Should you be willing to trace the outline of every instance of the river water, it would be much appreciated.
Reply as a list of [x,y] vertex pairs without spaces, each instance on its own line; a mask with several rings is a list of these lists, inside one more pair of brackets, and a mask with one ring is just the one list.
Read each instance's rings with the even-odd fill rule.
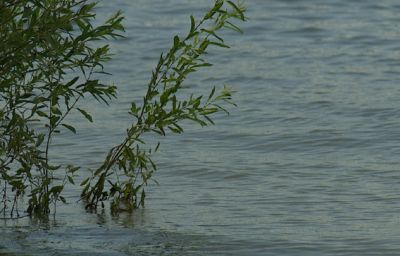
[[[155,158],[159,168],[154,178],[161,184],[149,186],[146,208],[112,218],[107,212],[87,213],[80,203],[75,203],[79,195],[79,187],[70,187],[67,192],[70,203],[58,208],[56,219],[43,224],[27,219],[3,222],[1,230],[0,255],[297,255],[400,255],[400,179],[399,164],[400,142],[400,43],[400,3],[396,0],[329,0],[247,0],[249,22],[241,25],[245,33],[241,35],[230,33],[224,35],[232,49],[211,51],[209,59],[215,66],[196,74],[188,84],[197,92],[207,92],[211,86],[228,84],[238,91],[235,97],[238,108],[230,108],[231,116],[218,116],[216,126],[201,128],[188,124],[184,135],[163,138],[160,151]],[[119,99],[108,108],[94,103],[89,106],[96,120],[94,126],[78,118],[78,136],[66,135],[53,142],[56,157],[67,162],[73,162],[95,168],[108,148],[120,140],[129,121],[127,111],[131,100],[140,98],[160,53],[168,49],[173,35],[182,34],[189,28],[189,14],[202,15],[212,1],[180,0],[115,0],[101,3],[98,12],[101,18],[119,9],[125,12],[126,39],[111,43],[116,57],[107,67],[114,76],[105,78],[119,86]]]

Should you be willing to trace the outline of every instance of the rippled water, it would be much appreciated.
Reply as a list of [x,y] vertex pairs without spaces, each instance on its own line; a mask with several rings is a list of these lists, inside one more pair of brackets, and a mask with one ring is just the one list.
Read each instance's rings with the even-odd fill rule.
[[[185,135],[166,138],[158,155],[159,171],[155,174],[160,186],[151,185],[146,208],[129,215],[111,217],[106,213],[88,214],[79,203],[73,203],[79,194],[78,187],[68,190],[70,204],[60,207],[55,221],[39,224],[26,219],[4,223],[1,229],[0,254],[11,255],[17,254],[32,255],[48,254],[63,255],[388,255],[398,255],[400,251],[400,175],[399,171],[400,133],[399,89],[400,73],[400,3],[396,0],[375,1],[321,0],[247,0],[249,22],[242,26],[246,33],[242,36],[227,33],[226,38],[233,48],[227,51],[214,51],[210,59],[216,66],[193,77],[192,86],[201,92],[216,84],[229,84],[237,90],[236,101],[240,107],[233,109],[229,117],[218,117],[217,126],[203,129],[188,125]],[[77,138],[62,138],[54,142],[58,158],[94,167],[100,161],[109,146],[119,141],[129,120],[126,113],[131,99],[139,98],[160,53],[169,47],[172,35],[188,29],[189,14],[202,14],[209,5],[208,1],[182,0],[143,0],[129,1],[117,0],[103,3],[98,11],[103,14],[122,8],[126,16],[127,39],[112,43],[116,56],[109,69],[115,76],[106,78],[119,84],[120,98],[110,109],[93,103],[92,108],[97,121],[95,126],[82,122]]]

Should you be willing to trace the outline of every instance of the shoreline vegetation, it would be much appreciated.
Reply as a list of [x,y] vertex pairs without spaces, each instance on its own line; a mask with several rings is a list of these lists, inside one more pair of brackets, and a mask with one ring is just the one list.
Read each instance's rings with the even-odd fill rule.
[[[170,50],[160,55],[159,60],[152,73],[142,102],[132,102],[130,109],[133,124],[126,128],[126,137],[110,149],[102,165],[95,170],[87,171],[73,164],[64,166],[54,162],[49,156],[52,146],[52,137],[65,133],[76,134],[74,124],[66,123],[66,117],[73,112],[79,113],[90,122],[95,121],[90,113],[82,107],[87,99],[91,97],[107,106],[116,95],[117,86],[104,84],[96,78],[97,74],[108,74],[105,68],[106,62],[111,60],[110,47],[105,42],[110,39],[117,40],[124,37],[123,14],[119,11],[99,26],[94,26],[96,3],[85,0],[50,1],[23,0],[19,1],[1,1],[0,6],[0,187],[0,219],[14,219],[28,216],[48,219],[50,214],[56,214],[57,202],[66,203],[63,193],[66,185],[80,185],[82,189],[81,198],[88,210],[95,210],[109,202],[112,212],[131,211],[139,207],[144,207],[146,195],[145,189],[157,168],[151,157],[159,148],[160,144],[144,148],[143,135],[165,136],[171,133],[184,133],[181,121],[188,120],[203,126],[214,124],[213,117],[216,112],[228,112],[226,105],[234,105],[232,98],[233,91],[227,87],[211,88],[208,95],[197,95],[195,91],[188,94],[181,92],[188,76],[199,69],[213,66],[204,59],[209,47],[230,48],[218,33],[225,29],[242,32],[233,21],[246,21],[244,4],[229,1],[216,0],[210,10],[201,18],[190,17],[190,28],[184,37],[174,36]],[[91,174],[79,184],[75,184],[76,176],[82,177],[86,173]],[[27,204],[20,203],[21,199],[27,199]],[[21,209],[25,209],[27,214],[20,214]]]

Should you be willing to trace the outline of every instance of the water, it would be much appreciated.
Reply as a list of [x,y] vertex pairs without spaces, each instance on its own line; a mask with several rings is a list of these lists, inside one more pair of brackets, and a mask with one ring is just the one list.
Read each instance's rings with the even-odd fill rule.
[[[87,214],[80,203],[74,203],[79,193],[78,187],[68,189],[69,204],[59,208],[56,220],[48,223],[34,223],[27,219],[4,223],[1,229],[0,254],[11,255],[219,255],[398,255],[400,248],[400,176],[399,169],[400,137],[399,85],[400,79],[400,4],[394,0],[375,1],[319,0],[247,0],[249,22],[242,26],[246,34],[240,36],[229,33],[224,36],[233,48],[227,51],[213,51],[210,57],[215,67],[194,76],[190,84],[200,92],[207,92],[207,86],[229,84],[237,90],[236,101],[240,107],[232,109],[229,117],[218,117],[217,126],[201,129],[188,124],[185,135],[163,139],[160,153],[156,157],[160,167],[156,177],[161,186],[150,186],[146,208],[117,217],[110,217],[108,213]],[[119,8],[124,10],[126,17],[127,39],[111,43],[117,56],[107,69],[115,75],[108,79],[120,85],[120,99],[108,108],[95,104],[91,106],[96,118],[95,126],[81,121],[78,136],[55,140],[57,158],[93,167],[100,161],[109,146],[118,143],[129,121],[126,113],[131,99],[139,98],[161,51],[165,51],[170,44],[172,35],[183,32],[189,27],[189,14],[201,15],[209,5],[209,1],[182,0],[118,1],[103,4],[98,13],[104,14]]]

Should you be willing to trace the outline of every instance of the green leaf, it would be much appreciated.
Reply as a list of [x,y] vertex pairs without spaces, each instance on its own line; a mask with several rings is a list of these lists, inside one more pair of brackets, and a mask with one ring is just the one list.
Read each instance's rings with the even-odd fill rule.
[[202,111],[202,115],[209,115],[215,113],[219,111],[218,108],[214,107],[215,108],[209,108],[205,109]]
[[69,182],[74,185],[75,184],[73,178],[71,176],[67,176]]
[[214,89],[212,89],[210,94],[207,100],[208,103],[212,98],[215,93],[216,89],[215,85],[213,88]]
[[80,186],[85,186],[87,183],[88,185],[88,183],[90,179],[91,178],[87,178],[81,182]]
[[179,37],[177,36],[175,36],[174,39],[174,43],[173,48],[176,49],[179,47],[180,41]]
[[48,118],[48,115],[42,111],[38,110],[36,112],[40,117],[44,117]]
[[63,196],[59,196],[59,198],[61,201],[62,202],[65,204],[66,204],[66,200]]
[[195,30],[195,26],[196,26],[194,17],[192,15],[190,16],[191,22],[190,34],[194,34],[193,33]]
[[244,21],[245,21],[245,17],[242,10],[240,10],[238,6],[231,1],[228,0],[227,3],[233,7],[239,15],[241,20]]
[[231,47],[227,45],[219,42],[211,41],[210,40],[209,44],[214,45],[225,48],[229,48]]
[[59,186],[55,186],[50,189],[49,193],[56,194],[60,194],[64,187],[63,185],[57,185]]
[[77,77],[75,77],[64,86],[69,87],[73,85],[74,83],[75,85],[75,82],[79,79],[78,75]]
[[197,64],[192,66],[193,68],[202,67],[209,67],[214,66],[212,64],[208,63],[200,63],[202,64]]
[[60,165],[55,165],[57,166],[51,165],[47,165],[47,167],[49,170],[53,170],[53,171],[58,169],[62,166]]
[[224,0],[217,0],[215,3],[214,7],[206,14],[204,18],[205,20],[210,19],[219,9],[220,11],[220,9],[224,3]]
[[88,121],[93,122],[93,118],[92,117],[89,113],[82,109],[78,108],[77,109]]
[[154,150],[155,152],[158,151],[160,144],[160,142],[158,142]]
[[57,123],[60,119],[60,116],[56,115],[54,115],[50,117],[50,125],[52,128],[56,128],[57,124]]
[[224,41],[222,37],[218,36],[215,32],[216,31],[205,29],[201,29],[201,31],[205,32],[210,35],[214,36],[216,38],[220,41],[222,42]]
[[243,33],[243,32],[239,27],[228,21],[224,22],[227,23],[223,26],[225,27],[232,30],[237,32],[239,33]]
[[181,127],[177,124],[175,123],[170,126],[167,127],[174,133],[181,134],[183,131],[182,127]]
[[67,171],[68,173],[72,173],[72,174],[76,172],[76,171],[80,169],[80,167],[78,166],[75,167],[71,165],[68,165],[67,168],[68,170]]
[[62,114],[58,107],[54,106],[52,106],[51,109],[52,113],[58,115],[62,115]]
[[61,125],[68,129],[75,134],[76,134],[76,129],[72,126],[67,124],[63,124]]
[[35,143],[36,147],[38,147],[43,143],[45,136],[45,134],[39,134],[37,138],[36,145]]

